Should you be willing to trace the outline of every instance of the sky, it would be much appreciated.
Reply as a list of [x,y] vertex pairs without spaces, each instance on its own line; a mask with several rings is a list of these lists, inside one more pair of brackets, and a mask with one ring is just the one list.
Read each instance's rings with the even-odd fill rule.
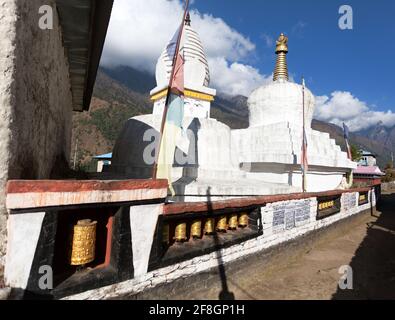
[[[306,80],[306,84],[316,97],[315,118],[340,125],[343,121],[354,131],[366,129],[382,121],[385,126],[391,127],[395,125],[395,83],[394,79],[395,65],[395,0],[350,0],[346,1],[330,0],[321,1],[313,0],[193,0],[190,7],[193,27],[199,34],[208,59],[211,77],[210,86],[226,94],[242,94],[247,96],[256,88],[270,81],[275,63],[275,40],[282,31],[289,37],[288,67],[292,81],[300,82],[303,75]],[[115,0],[102,60],[104,66],[128,65],[154,74],[156,62],[160,54],[174,33],[180,22],[183,4],[182,0]],[[339,29],[339,19],[344,15],[339,13],[339,9],[344,3],[352,7],[353,29],[344,30]]]

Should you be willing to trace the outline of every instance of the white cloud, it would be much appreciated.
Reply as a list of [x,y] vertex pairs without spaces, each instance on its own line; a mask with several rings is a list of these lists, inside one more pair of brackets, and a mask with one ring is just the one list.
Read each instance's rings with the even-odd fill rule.
[[[141,70],[145,70],[154,73],[156,62],[163,49],[173,35],[179,24],[183,11],[182,3],[178,0],[118,0],[115,1],[103,55],[102,64],[106,66],[128,65]],[[243,63],[255,50],[255,45],[246,37],[232,28],[221,19],[193,10],[191,14],[192,26],[199,34],[209,62],[212,86],[219,90],[229,94],[248,94],[265,80],[265,76],[260,74],[258,69]]]
[[382,122],[384,126],[390,127],[395,125],[395,114],[391,111],[384,112],[382,111],[373,111],[371,106],[370,108],[367,103],[360,100],[354,96],[349,92],[341,91],[334,91],[330,97],[326,96],[320,96],[316,97],[316,108],[314,117],[319,120],[333,123],[337,125],[341,126],[344,121],[347,124],[351,131],[357,131],[365,129],[375,125],[380,122]]
[[295,36],[302,37],[303,35],[304,29],[306,28],[307,24],[306,22],[302,21],[298,21],[292,28],[291,30],[292,34],[297,35]]
[[274,44],[274,40],[273,37],[268,34],[264,33],[261,36],[261,37],[265,44],[267,48],[273,48]]
[[209,59],[209,63],[213,72],[216,76],[213,80],[213,85],[221,92],[231,95],[235,95],[239,94],[247,96],[257,87],[272,80],[272,76],[264,76],[260,74],[258,70],[250,66],[242,64],[236,62],[230,63],[223,58],[219,57],[217,58]]

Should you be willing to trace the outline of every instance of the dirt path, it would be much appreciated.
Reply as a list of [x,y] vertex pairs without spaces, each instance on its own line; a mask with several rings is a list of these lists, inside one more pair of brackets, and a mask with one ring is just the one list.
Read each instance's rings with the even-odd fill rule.
[[[361,214],[350,221],[324,233],[307,246],[288,249],[270,258],[269,263],[262,260],[249,258],[248,267],[229,271],[225,269],[226,282],[230,296],[238,299],[376,299],[380,298],[395,299],[395,193],[382,196],[382,202],[372,217],[369,213]],[[194,290],[186,290],[181,294],[170,297],[172,299],[218,299],[222,287],[217,283],[207,287],[194,286]],[[341,265],[351,265],[353,272],[353,290],[340,290],[337,285],[340,278],[339,269]]]

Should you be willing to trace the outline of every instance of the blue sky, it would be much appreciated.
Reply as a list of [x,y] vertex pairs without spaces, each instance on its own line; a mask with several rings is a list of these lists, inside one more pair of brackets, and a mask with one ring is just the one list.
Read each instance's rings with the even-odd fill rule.
[[[289,71],[293,74],[296,82],[303,74],[314,95],[322,95],[338,90],[350,91],[357,97],[380,110],[395,109],[395,58],[395,1],[391,0],[370,1],[366,0],[343,1],[329,0],[325,1],[309,0],[296,1],[292,0],[273,1],[251,0],[247,1],[225,0],[196,0],[192,6],[202,12],[209,12],[215,16],[221,17],[224,21],[256,43],[256,54],[246,61],[266,74],[272,72],[275,57],[272,46],[268,47],[265,39],[275,39],[281,31],[289,36],[289,52],[288,57]],[[352,5],[354,18],[354,30],[340,30],[338,26],[339,7],[344,4]]]
[[[316,97],[315,118],[337,124],[347,123],[352,131],[367,129],[381,121],[387,127],[395,126],[395,109],[394,80],[395,62],[393,58],[395,51],[395,0],[352,0],[348,1],[326,0],[194,0],[191,6],[192,26],[199,34],[209,63],[211,79],[210,85],[220,93],[249,95],[255,88],[271,81],[275,60],[274,48],[276,39],[282,31],[289,36],[288,67],[294,81],[300,82],[301,76],[305,77],[307,85]],[[115,0],[102,61],[104,66],[128,65],[154,74],[157,59],[179,25],[182,14],[184,0]],[[349,4],[353,10],[353,30],[341,30],[338,25],[340,5]]]

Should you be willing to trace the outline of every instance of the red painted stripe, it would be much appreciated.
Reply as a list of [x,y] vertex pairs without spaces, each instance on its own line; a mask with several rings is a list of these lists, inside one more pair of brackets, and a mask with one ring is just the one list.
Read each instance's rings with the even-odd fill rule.
[[16,193],[34,193],[57,192],[71,192],[94,191],[115,191],[126,190],[149,189],[167,189],[167,180],[146,180],[142,179],[140,180],[108,180],[110,181],[102,180],[11,180],[7,182],[6,192],[7,194]]
[[260,196],[244,198],[232,199],[210,202],[212,203],[204,202],[172,203],[164,206],[163,213],[165,215],[188,213],[205,212],[209,210],[217,210],[235,208],[240,208],[252,206],[261,206],[270,203],[292,200],[299,200],[309,198],[328,196],[340,195],[344,193],[361,192],[365,192],[372,189],[368,187],[366,188],[360,188],[345,190],[337,190],[314,193],[300,193],[276,195]]

